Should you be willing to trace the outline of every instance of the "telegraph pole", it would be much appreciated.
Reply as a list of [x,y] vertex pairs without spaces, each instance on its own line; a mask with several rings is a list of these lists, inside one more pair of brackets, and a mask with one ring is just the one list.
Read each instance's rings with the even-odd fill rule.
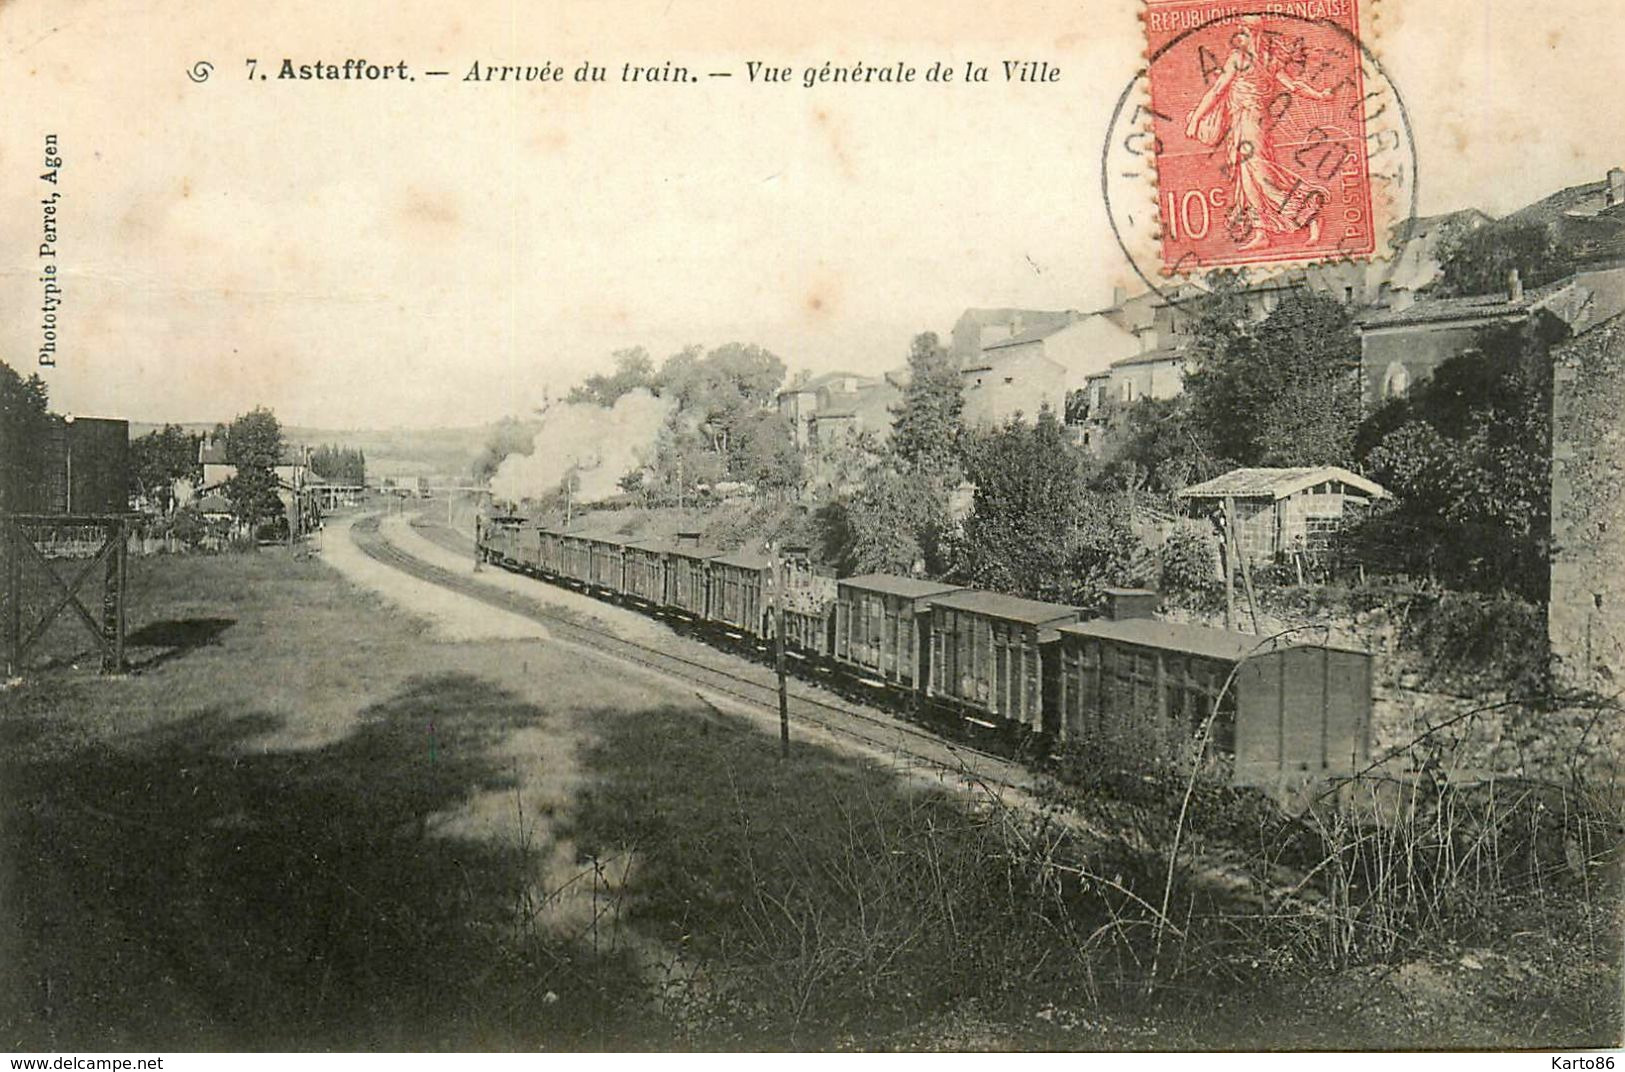
[[784,601],[783,597],[784,583],[782,564],[777,541],[769,541],[768,546],[771,564],[772,603],[775,635],[774,642],[780,722],[781,760],[789,757],[789,739],[788,700],[786,670]]

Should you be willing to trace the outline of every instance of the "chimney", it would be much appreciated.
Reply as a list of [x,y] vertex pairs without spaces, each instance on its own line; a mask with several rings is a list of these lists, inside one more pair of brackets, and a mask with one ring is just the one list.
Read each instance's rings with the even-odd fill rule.
[[1625,169],[1616,167],[1609,170],[1607,178],[1606,204],[1611,207],[1625,203]]
[[1524,296],[1524,291],[1519,271],[1515,268],[1509,272],[1508,283],[1509,301],[1514,304],[1523,302]]

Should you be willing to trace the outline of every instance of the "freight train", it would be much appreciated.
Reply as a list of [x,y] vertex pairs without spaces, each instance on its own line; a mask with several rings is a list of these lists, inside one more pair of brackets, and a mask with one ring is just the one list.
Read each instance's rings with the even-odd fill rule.
[[[1108,588],[1102,613],[916,578],[874,574],[839,578],[813,564],[807,553],[790,549],[779,557],[786,653],[813,679],[897,711],[1048,746],[1083,741],[1136,763],[1167,767],[1188,763],[1192,741],[1218,708],[1207,730],[1211,747],[1238,786],[1353,774],[1366,766],[1371,752],[1372,658],[1367,653],[1320,643],[1280,640],[1158,619],[1156,592]],[[516,517],[483,518],[475,541],[480,560],[689,624],[719,642],[760,651],[775,637],[774,557],[707,546],[696,533],[648,541],[534,525]]]

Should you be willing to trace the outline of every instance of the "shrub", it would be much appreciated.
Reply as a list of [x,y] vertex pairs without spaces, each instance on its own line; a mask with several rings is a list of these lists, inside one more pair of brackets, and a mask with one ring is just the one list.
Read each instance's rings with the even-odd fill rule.
[[1217,546],[1210,537],[1191,528],[1178,528],[1169,534],[1162,544],[1159,555],[1160,590],[1166,594],[1178,596],[1211,593],[1220,587]]

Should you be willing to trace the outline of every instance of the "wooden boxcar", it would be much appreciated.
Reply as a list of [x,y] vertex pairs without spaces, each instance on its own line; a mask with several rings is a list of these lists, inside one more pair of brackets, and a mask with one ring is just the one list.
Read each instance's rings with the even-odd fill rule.
[[662,607],[668,603],[668,554],[673,546],[671,541],[662,539],[629,542],[623,549],[624,563],[623,595],[654,607]]
[[566,580],[582,587],[588,586],[591,581],[592,554],[595,537],[579,532],[567,532],[560,535],[560,560],[559,575]]
[[[758,640],[772,639],[776,631],[772,598],[772,557],[764,552],[737,550],[712,558],[709,567],[710,588],[709,619]],[[814,568],[805,554],[787,553],[781,559],[787,649],[795,653],[823,656],[828,651],[828,610],[835,594],[835,580],[831,574]]]
[[537,559],[533,568],[541,574],[554,578],[562,578],[564,574],[563,548],[563,536],[558,530],[547,527],[538,528],[536,536],[537,548]]
[[666,554],[667,570],[667,607],[696,619],[703,620],[709,618],[709,568],[711,560],[721,554],[720,550],[700,544],[697,538],[686,534],[680,534]]
[[[787,559],[784,596],[786,647],[791,654],[822,659],[830,654],[832,649],[831,630],[837,583],[833,571],[815,566],[805,557]],[[770,622],[769,635],[773,632]]]
[[912,689],[917,681],[925,680],[923,669],[929,665],[929,599],[961,590],[960,586],[882,574],[868,574],[838,580],[834,616],[833,659],[847,668],[902,689]]
[[1058,638],[1057,628],[1078,621],[1080,608],[967,589],[934,597],[930,599],[931,649],[927,694],[933,701],[959,710],[978,721],[1042,730],[1047,699],[1044,648]]
[[589,540],[590,563],[589,568],[589,583],[595,590],[615,596],[622,595],[624,588],[625,550],[628,538],[618,535],[600,535]]
[[1327,646],[1303,644],[1260,653],[1247,659],[1236,675],[1237,705],[1234,780],[1242,785],[1266,785],[1282,778],[1349,775],[1363,770],[1370,762],[1374,659],[1366,652]]
[[710,560],[708,577],[710,586],[708,617],[715,622],[754,638],[767,636],[770,628],[765,621],[771,598],[772,559],[765,554],[746,550],[738,550],[718,555]]
[[[1366,654],[1312,645],[1293,645],[1271,650],[1255,635],[1137,617],[1123,620],[1104,619],[1063,626],[1053,651],[1056,703],[1045,728],[1063,740],[1092,740],[1128,762],[1182,767],[1188,763],[1196,736],[1222,693],[1209,740],[1214,753],[1234,756],[1236,784],[1263,784],[1286,772],[1347,773],[1365,762],[1369,752],[1370,658]],[[1227,691],[1224,685],[1234,670],[1237,675]]]

